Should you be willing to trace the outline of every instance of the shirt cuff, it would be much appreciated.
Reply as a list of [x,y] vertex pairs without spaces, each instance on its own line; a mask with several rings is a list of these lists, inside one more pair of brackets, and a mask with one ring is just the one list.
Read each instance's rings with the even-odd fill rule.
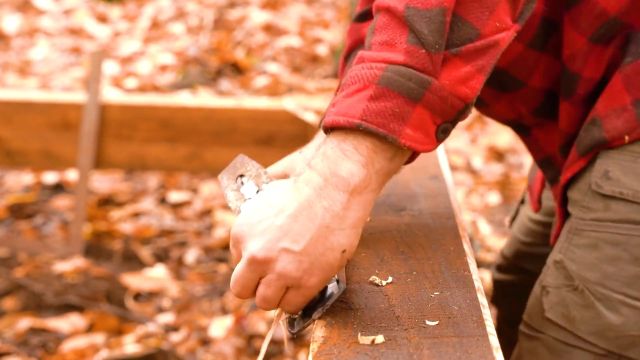
[[322,122],[322,129],[326,132],[338,129],[355,129],[369,132],[382,137],[393,143],[418,153],[430,152],[448,137],[456,124],[467,116],[471,109],[473,103],[467,103],[457,98],[435,79],[409,67],[399,65],[375,63],[355,64],[346,74],[335,97],[329,107]]

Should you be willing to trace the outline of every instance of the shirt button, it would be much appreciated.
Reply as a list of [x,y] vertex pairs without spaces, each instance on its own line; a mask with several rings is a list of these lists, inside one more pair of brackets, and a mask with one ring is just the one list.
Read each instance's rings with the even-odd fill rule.
[[454,124],[450,122],[444,122],[437,127],[436,134],[436,139],[439,143],[440,142],[444,141],[450,134],[454,128]]

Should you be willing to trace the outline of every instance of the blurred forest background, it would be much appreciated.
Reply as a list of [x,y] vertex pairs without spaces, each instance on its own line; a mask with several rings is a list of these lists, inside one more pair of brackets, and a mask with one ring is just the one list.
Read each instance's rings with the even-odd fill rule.
[[[73,216],[77,170],[33,171],[26,169],[0,170],[0,359],[254,359],[274,315],[256,309],[251,302],[237,300],[228,291],[230,268],[227,249],[233,214],[227,210],[214,174],[204,174],[111,170],[95,170],[90,178],[89,223],[86,228],[87,250],[86,257],[64,257],[68,226]],[[143,92],[202,93],[220,96],[310,94],[331,94],[337,85],[336,68],[351,10],[350,0],[111,0],[3,0],[0,4],[0,88],[75,91],[84,90],[88,53],[97,48],[105,48],[103,95]],[[456,128],[446,145],[465,225],[472,241],[486,292],[491,293],[490,268],[507,237],[506,220],[523,192],[531,159],[510,130],[476,113]],[[268,355],[273,359],[306,359],[308,338],[298,338],[285,347],[285,334],[278,330]]]

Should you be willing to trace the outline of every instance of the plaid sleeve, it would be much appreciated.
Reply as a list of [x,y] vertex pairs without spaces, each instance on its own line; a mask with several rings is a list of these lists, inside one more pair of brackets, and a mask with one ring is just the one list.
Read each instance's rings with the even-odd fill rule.
[[373,18],[373,6],[374,0],[361,0],[357,2],[354,16],[347,32],[345,48],[341,59],[340,66],[339,77],[343,78],[345,73],[353,61],[358,52],[363,49],[368,29],[370,28]]
[[354,21],[348,33],[346,52],[341,68],[341,83],[337,93],[327,111],[322,125],[325,132],[341,128],[354,128],[375,133],[416,152],[431,151],[448,136],[458,121],[465,118],[502,52],[512,40],[534,6],[534,0],[360,0]]

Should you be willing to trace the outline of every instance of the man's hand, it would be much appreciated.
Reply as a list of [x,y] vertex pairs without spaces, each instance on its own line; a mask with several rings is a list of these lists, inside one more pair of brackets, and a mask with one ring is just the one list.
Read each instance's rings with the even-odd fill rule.
[[409,155],[408,151],[374,136],[352,131],[337,131],[325,137],[321,134],[304,148],[282,160],[268,170],[273,178],[278,179],[268,184],[256,197],[245,204],[232,230],[231,239],[232,257],[237,264],[231,279],[231,291],[240,298],[249,298],[255,296],[258,307],[266,310],[281,308],[288,313],[295,314],[307,304],[346,263],[355,251],[363,227],[377,196],[387,181],[401,166]]

